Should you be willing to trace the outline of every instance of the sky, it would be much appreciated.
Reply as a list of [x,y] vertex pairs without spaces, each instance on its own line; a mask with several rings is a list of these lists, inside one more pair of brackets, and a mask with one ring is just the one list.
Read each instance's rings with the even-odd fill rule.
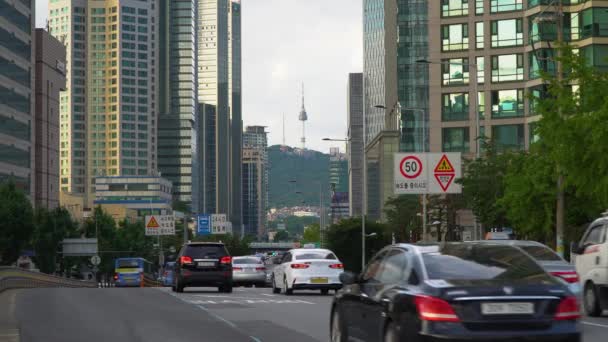
[[[345,138],[347,133],[347,85],[348,73],[362,71],[362,0],[242,0],[242,53],[243,117],[244,125],[255,125],[266,126],[269,133],[269,145],[281,144],[283,140],[282,123],[285,114],[285,143],[291,146],[300,146],[302,127],[298,117],[301,105],[301,89],[304,82],[306,108],[308,115],[306,126],[307,148],[327,152],[332,145],[344,148],[344,144],[325,142],[321,138]],[[48,10],[48,0],[36,0],[36,27],[44,27]]]

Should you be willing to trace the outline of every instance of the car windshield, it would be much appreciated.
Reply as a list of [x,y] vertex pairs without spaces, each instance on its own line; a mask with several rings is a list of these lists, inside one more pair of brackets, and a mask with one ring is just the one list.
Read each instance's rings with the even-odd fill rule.
[[472,245],[447,245],[438,252],[423,254],[423,260],[429,279],[458,280],[518,280],[537,277],[543,278],[544,272],[533,260],[516,248],[509,246],[502,246],[494,245],[490,246]]
[[542,246],[518,246],[534,258],[539,261],[562,261],[562,259],[554,252],[550,249],[546,247]]
[[139,266],[139,261],[135,260],[118,260],[117,263],[117,268],[138,268]]
[[296,254],[295,257],[296,260],[314,260],[319,259],[334,260],[338,259],[336,257],[333,253],[329,252],[305,252],[307,253]]
[[262,263],[260,259],[258,258],[234,258],[233,260],[233,264],[260,264]]
[[220,258],[224,256],[228,255],[223,245],[189,245],[186,250],[184,254],[193,258]]

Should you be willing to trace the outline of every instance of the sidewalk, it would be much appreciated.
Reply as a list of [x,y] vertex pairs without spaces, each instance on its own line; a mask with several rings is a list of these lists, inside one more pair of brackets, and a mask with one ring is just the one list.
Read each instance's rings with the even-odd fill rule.
[[6,291],[0,292],[0,342],[18,342],[20,341],[18,324],[15,317],[15,313],[16,297],[19,291],[20,290],[8,290]]

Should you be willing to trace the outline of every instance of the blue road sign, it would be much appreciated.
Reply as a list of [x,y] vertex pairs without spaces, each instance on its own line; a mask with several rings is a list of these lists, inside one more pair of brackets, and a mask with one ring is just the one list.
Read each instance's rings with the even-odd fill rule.
[[207,235],[211,234],[211,232],[210,215],[202,214],[203,215],[198,215],[197,222],[198,222],[197,227],[197,235]]

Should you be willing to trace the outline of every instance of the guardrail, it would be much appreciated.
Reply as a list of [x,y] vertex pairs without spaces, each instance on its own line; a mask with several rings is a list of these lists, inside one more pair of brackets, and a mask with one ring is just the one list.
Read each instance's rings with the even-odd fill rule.
[[0,267],[0,293],[8,289],[29,288],[67,287],[70,288],[97,288],[98,284],[94,282],[70,279],[60,277],[37,272],[30,271],[13,267]]

